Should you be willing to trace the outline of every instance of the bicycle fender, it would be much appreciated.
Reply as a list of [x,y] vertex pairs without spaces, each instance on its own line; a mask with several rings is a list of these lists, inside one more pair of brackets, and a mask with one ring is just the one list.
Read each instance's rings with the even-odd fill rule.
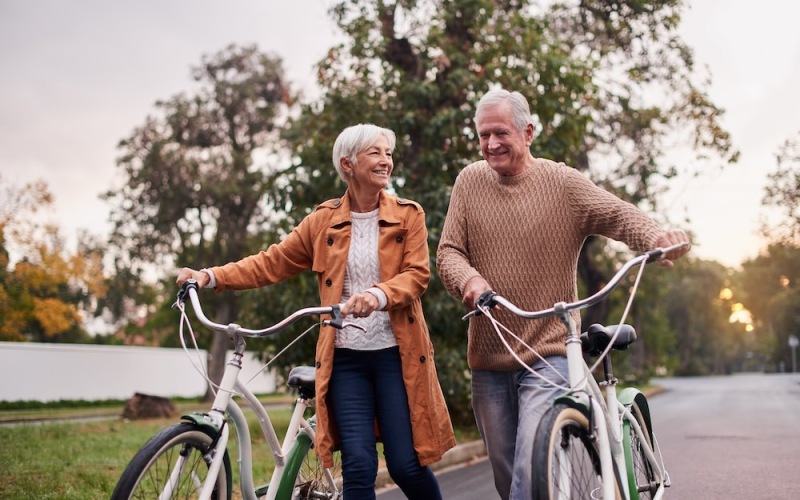
[[300,431],[292,445],[287,456],[284,472],[279,483],[276,498],[290,498],[295,485],[296,479],[304,460],[312,445],[312,439],[307,433]]
[[211,436],[219,436],[220,427],[208,415],[196,412],[194,413],[181,416],[181,420],[193,424],[207,432]]
[[653,433],[651,415],[648,402],[646,396],[638,389],[633,387],[629,387],[622,390],[618,395],[618,401],[628,408],[634,401],[637,405],[647,426],[647,430],[651,441],[653,440],[652,431]]
[[587,418],[591,420],[590,410],[585,400],[570,394],[566,394],[556,398],[555,403],[561,403],[579,411],[584,414]]

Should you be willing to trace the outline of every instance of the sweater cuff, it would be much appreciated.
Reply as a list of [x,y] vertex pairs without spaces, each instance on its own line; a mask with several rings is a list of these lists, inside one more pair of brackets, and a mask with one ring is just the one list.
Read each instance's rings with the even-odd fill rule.
[[201,272],[205,272],[210,278],[209,282],[206,284],[204,288],[216,288],[217,284],[216,279],[214,273],[210,269],[204,268],[199,271]]
[[371,287],[364,291],[370,293],[374,295],[378,300],[379,304],[377,310],[383,311],[386,306],[388,301],[384,291],[377,287]]

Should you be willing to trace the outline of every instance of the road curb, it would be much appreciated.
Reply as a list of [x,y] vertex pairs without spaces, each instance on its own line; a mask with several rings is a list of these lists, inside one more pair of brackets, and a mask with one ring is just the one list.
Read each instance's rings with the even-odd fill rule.
[[[486,451],[485,446],[482,440],[476,440],[460,444],[449,450],[444,454],[441,460],[430,465],[430,469],[435,472],[448,467],[465,463],[475,459],[486,455]],[[376,481],[376,488],[381,488],[393,484],[386,468],[383,467],[379,469]]]

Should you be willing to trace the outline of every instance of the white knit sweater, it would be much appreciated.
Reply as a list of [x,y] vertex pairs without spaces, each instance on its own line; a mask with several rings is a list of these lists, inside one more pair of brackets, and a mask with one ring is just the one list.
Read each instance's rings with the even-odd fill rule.
[[[378,209],[365,213],[351,212],[352,224],[352,232],[341,302],[346,302],[352,295],[367,290],[380,281],[380,263],[378,257],[378,238],[379,234]],[[351,327],[338,330],[335,341],[335,347],[359,350],[379,350],[397,345],[391,326],[388,313],[384,311],[376,311],[366,318],[350,318],[346,319],[363,327],[366,331]]]

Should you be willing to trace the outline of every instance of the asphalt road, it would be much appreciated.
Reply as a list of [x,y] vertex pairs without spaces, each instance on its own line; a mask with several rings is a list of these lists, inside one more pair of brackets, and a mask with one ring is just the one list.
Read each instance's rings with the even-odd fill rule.
[[[793,500],[800,497],[800,377],[795,374],[739,374],[729,376],[694,378],[661,379],[653,382],[667,390],[650,399],[654,428],[672,483],[665,496],[672,499],[705,500]],[[445,500],[495,500],[499,498],[493,487],[489,463],[484,459],[437,473]],[[399,500],[405,498],[397,488],[379,491],[378,500]]]
[[672,481],[668,494],[672,499],[730,499],[759,500],[800,499],[800,483],[797,476],[800,471],[800,376],[793,374],[754,374],[713,377],[668,379],[655,382],[668,390],[651,401],[655,431]]

